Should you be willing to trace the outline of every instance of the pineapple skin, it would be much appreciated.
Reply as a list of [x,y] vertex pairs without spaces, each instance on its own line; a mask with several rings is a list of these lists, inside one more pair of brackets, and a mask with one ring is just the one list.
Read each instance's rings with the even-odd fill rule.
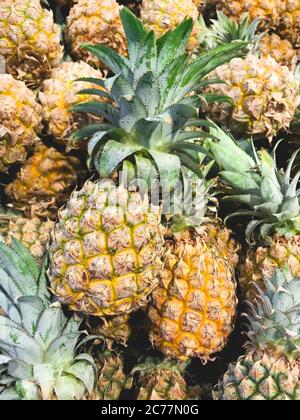
[[189,399],[189,390],[182,373],[178,368],[177,372],[175,369],[161,368],[159,366],[140,372],[137,388],[136,400],[188,400]]
[[7,230],[6,244],[12,245],[12,239],[14,238],[20,241],[31,253],[38,263],[41,263],[46,253],[46,247],[48,242],[50,238],[51,231],[53,230],[55,223],[49,220],[43,221],[36,217],[29,219],[20,217],[15,220],[11,220],[8,225]]
[[103,64],[93,55],[81,47],[83,43],[94,44],[103,44],[114,49],[120,54],[126,54],[127,48],[126,49],[125,37],[119,15],[120,5],[114,0],[79,0],[71,9],[67,19],[66,32],[66,37],[70,45],[73,56],[77,59],[80,59],[97,68],[103,67]]
[[71,134],[78,129],[88,124],[97,120],[96,118],[82,114],[71,112],[69,108],[75,105],[89,100],[102,102],[104,99],[94,95],[77,95],[80,90],[96,87],[85,82],[74,81],[80,78],[87,77],[102,79],[102,73],[94,69],[83,61],[80,62],[65,62],[52,71],[51,78],[44,81],[39,95],[39,99],[43,107],[43,119],[48,128],[48,133],[53,136],[55,141],[60,144],[67,146],[67,150],[81,148],[86,144],[71,141]]
[[75,187],[79,178],[83,171],[79,159],[75,157],[66,155],[52,148],[39,143],[35,148],[33,154],[20,169],[16,176],[15,180],[6,187],[5,191],[10,198],[14,208],[24,212],[25,216],[30,218],[36,216],[40,217],[44,219],[50,218],[55,220],[57,216],[57,209],[67,201],[71,192]]
[[300,0],[285,0],[281,2],[282,11],[281,9],[281,15],[279,31],[280,35],[290,41],[297,50],[299,55],[300,49]]
[[149,204],[146,198],[142,201],[140,194],[129,191],[122,187],[116,187],[111,180],[104,180],[96,182],[87,181],[81,191],[73,193],[65,209],[59,211],[59,221],[52,236],[52,243],[50,247],[50,268],[49,275],[53,291],[61,302],[69,306],[73,310],[96,316],[111,316],[129,313],[144,305],[148,297],[157,284],[157,277],[162,265],[161,260],[163,241],[160,223],[160,212],[156,209],[149,209]]
[[164,268],[159,286],[154,290],[148,314],[152,324],[150,332],[150,339],[154,346],[167,356],[185,360],[191,357],[199,357],[205,362],[211,359],[213,354],[223,349],[233,328],[236,315],[237,298],[236,293],[236,285],[233,275],[234,269],[238,261],[238,246],[231,237],[230,231],[213,226],[207,225],[198,234],[194,235],[187,231],[177,239],[166,242],[164,259]]
[[177,0],[171,2],[168,0],[143,0],[141,11],[141,19],[148,30],[153,30],[156,36],[161,36],[169,30],[174,30],[178,24],[182,22],[187,17],[193,18],[194,24],[193,30],[187,47],[192,50],[196,49],[199,45],[198,38],[200,31],[200,26],[198,21],[199,17],[199,13],[195,2],[191,0],[185,0],[184,2]]
[[114,342],[116,342],[126,347],[127,347],[129,338],[132,332],[132,329],[130,323],[130,314],[126,314],[122,315],[103,318],[100,320],[100,324],[96,326],[89,329],[89,332],[93,335],[97,335],[105,337],[107,340],[106,342],[108,346]]
[[274,235],[265,246],[261,246],[256,249],[250,249],[247,253],[245,261],[240,266],[240,283],[244,293],[251,302],[257,294],[255,285],[264,290],[264,277],[270,277],[277,268],[284,268],[288,267],[294,276],[300,276],[300,235],[295,235],[289,238],[285,238],[284,236]]
[[257,18],[260,18],[260,28],[264,30],[269,29],[275,28],[279,25],[280,17],[281,0],[272,0],[268,1],[262,0],[217,0],[217,8],[221,11],[226,15],[236,20],[240,19],[244,13],[248,13],[251,21]]
[[290,70],[294,71],[296,67],[297,61],[297,51],[293,47],[291,43],[286,39],[281,39],[278,35],[274,34],[266,34],[262,39],[259,46],[260,55],[263,57],[272,56],[280,65],[289,67]]
[[259,58],[249,54],[245,59],[237,58],[230,61],[230,63],[221,66],[215,71],[211,73],[210,77],[224,80],[226,84],[211,85],[208,91],[214,93],[226,95],[232,98],[234,104],[225,103],[208,105],[207,110],[213,120],[224,124],[235,133],[245,133],[245,129],[250,134],[266,134],[270,140],[282,129],[287,129],[293,119],[298,106],[300,102],[299,89],[299,83],[292,72],[286,67],[281,66],[271,57],[265,57]]
[[300,362],[292,359],[290,361],[287,357],[257,350],[239,358],[236,364],[231,364],[227,372],[217,386],[213,394],[215,400],[300,400]]
[[52,69],[58,65],[62,58],[63,52],[63,48],[60,43],[60,31],[59,26],[54,23],[52,12],[43,8],[38,0],[7,0],[0,3],[0,55],[5,58],[7,72],[13,75],[14,77],[23,81],[31,88],[36,88],[50,74]]
[[0,135],[1,139],[0,148],[0,172],[7,172],[10,166],[16,163],[24,162],[31,147],[38,140],[38,136],[42,129],[42,123],[41,115],[42,109],[41,105],[36,102],[35,94],[21,81],[14,79],[11,75],[5,74],[0,74]]
[[99,354],[96,360],[96,364],[98,369],[98,377],[94,392],[90,396],[85,399],[92,400],[119,400],[120,397],[123,391],[131,388],[132,383],[132,379],[125,374],[124,367],[124,361],[122,356],[112,352],[106,351],[102,354]]

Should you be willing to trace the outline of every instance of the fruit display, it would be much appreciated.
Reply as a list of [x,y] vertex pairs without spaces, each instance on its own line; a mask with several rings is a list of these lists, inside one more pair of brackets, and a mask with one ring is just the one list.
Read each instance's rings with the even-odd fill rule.
[[300,400],[299,328],[300,288],[300,63],[300,0],[184,0],[0,0],[0,400],[73,400],[98,401],[102,414],[125,414],[125,405],[120,412],[117,401],[135,400],[142,408],[154,400],[156,410],[197,410],[201,400]]

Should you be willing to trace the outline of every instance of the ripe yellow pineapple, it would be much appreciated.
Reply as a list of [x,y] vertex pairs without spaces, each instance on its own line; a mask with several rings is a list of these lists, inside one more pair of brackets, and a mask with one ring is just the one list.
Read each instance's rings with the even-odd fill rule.
[[38,263],[41,263],[46,252],[46,246],[50,238],[50,234],[54,227],[54,222],[49,220],[43,221],[37,217],[30,219],[25,218],[21,217],[17,217],[14,219],[10,220],[7,226],[6,231],[7,234],[6,239],[6,244],[11,245],[13,238],[18,240],[27,248]]
[[264,278],[272,275],[275,269],[288,267],[294,276],[298,276],[300,272],[300,230],[299,226],[300,206],[297,188],[298,175],[294,179],[291,175],[296,154],[291,159],[285,172],[277,167],[275,158],[265,150],[261,150],[255,155],[248,154],[227,134],[217,128],[211,132],[218,137],[219,142],[207,141],[211,155],[220,166],[222,170],[220,174],[224,181],[231,189],[225,190],[230,194],[228,199],[235,200],[242,205],[242,210],[237,211],[236,216],[244,216],[250,218],[246,231],[246,235],[250,244],[248,251],[240,265],[240,281],[243,291],[250,300],[256,293],[255,285],[264,288]]
[[21,168],[17,174],[15,180],[6,187],[6,191],[12,202],[13,207],[24,212],[27,217],[39,216],[45,218],[49,217],[55,219],[57,214],[57,209],[69,199],[69,195],[76,185],[82,172],[81,164],[78,158],[65,155],[52,148],[39,143],[36,146],[32,156],[26,162]]
[[297,51],[293,47],[291,43],[286,39],[281,39],[278,35],[273,33],[274,34],[265,34],[262,38],[259,45],[259,51],[261,57],[266,57],[270,56],[276,60],[280,64],[283,66],[288,66],[291,70],[295,70],[297,62]]
[[7,72],[11,73],[15,78],[22,80],[30,87],[36,87],[40,84],[42,80],[49,76],[53,67],[57,66],[62,58],[62,47],[60,43],[60,31],[59,26],[54,23],[52,12],[42,7],[39,0],[7,0],[0,2],[0,55],[5,58]]
[[286,67],[281,66],[271,57],[265,57],[259,58],[250,54],[245,59],[239,58],[235,58],[231,62],[220,67],[209,75],[209,77],[224,80],[227,84],[221,84],[211,85],[208,91],[211,93],[229,96],[234,103],[226,103],[208,104],[207,111],[213,120],[223,124],[236,133],[261,134],[265,134],[271,139],[282,129],[288,129],[300,102],[299,87],[299,82],[293,73]]
[[98,67],[100,63],[99,59],[81,47],[83,43],[98,44],[103,44],[113,48],[120,53],[125,53],[126,49],[125,37],[119,17],[119,11],[120,7],[115,0],[79,0],[72,8],[67,19],[66,32],[66,36],[70,44],[72,53],[75,58],[84,60],[89,64]]
[[155,32],[156,36],[161,36],[169,30],[175,29],[180,22],[187,17],[193,18],[194,24],[193,31],[189,39],[188,47],[193,50],[198,47],[198,38],[200,31],[200,26],[198,21],[199,15],[197,8],[197,6],[193,0],[186,0],[183,2],[179,0],[172,1],[164,0],[143,0],[141,11],[141,18],[146,28]]
[[236,252],[238,248],[229,231],[218,226],[208,224],[196,230],[187,228],[182,234],[173,235],[165,241],[164,268],[158,288],[154,290],[148,314],[152,323],[150,339],[155,346],[167,356],[179,358],[184,360],[190,357],[198,357],[205,361],[210,360],[212,355],[223,349],[233,328],[236,312],[236,286],[232,276],[238,260]]
[[281,5],[281,16],[279,30],[280,34],[284,39],[288,39],[292,44],[299,52],[300,46],[300,0],[282,0]]
[[215,388],[213,395],[215,400],[296,400],[300,399],[299,325],[300,285],[299,277],[294,277],[286,270],[276,270],[272,278],[266,277],[264,281],[264,291],[257,291],[258,297],[249,309],[248,320],[249,327],[247,332],[248,338],[246,345],[246,355],[240,357],[237,362],[230,365],[228,370]]
[[160,214],[159,209],[149,207],[147,196],[144,200],[138,192],[130,192],[121,186],[117,188],[111,180],[103,180],[96,182],[88,181],[81,191],[73,193],[65,209],[59,211],[59,221],[53,233],[50,251],[51,258],[50,277],[52,289],[62,302],[74,310],[97,316],[108,316],[128,313],[144,305],[147,298],[157,284],[157,278],[161,265],[161,258],[163,240],[160,230]]
[[0,145],[0,172],[6,172],[13,163],[25,161],[30,148],[38,139],[38,134],[42,131],[41,116],[42,106],[36,102],[35,94],[22,82],[15,79],[10,75],[6,74],[0,74],[0,136],[1,140]]
[[[198,151],[200,146],[194,141],[200,137],[199,131],[184,131],[188,127],[199,127],[203,122],[197,120],[195,89],[210,70],[238,54],[242,45],[238,42],[200,56],[195,62],[191,62],[186,51],[186,44],[192,29],[192,19],[188,19],[160,40],[158,49],[157,41],[128,9],[122,8],[120,13],[128,38],[128,49],[131,66],[130,72],[126,60],[116,57],[114,51],[101,45],[86,48],[94,52],[110,69],[114,75],[98,84],[105,87],[113,103],[86,103],[73,106],[75,111],[104,116],[108,122],[99,128],[92,124],[82,128],[74,135],[77,140],[88,137],[89,164],[94,166],[100,176],[100,181],[87,181],[82,190],[72,195],[65,209],[60,211],[50,250],[50,267],[49,276],[52,288],[60,301],[74,310],[97,316],[104,317],[132,312],[142,306],[157,285],[158,277],[162,267],[163,240],[160,216],[161,201],[160,196],[149,201],[147,187],[151,187],[153,182],[159,180],[161,188],[166,194],[173,191],[179,180],[191,166],[200,177],[198,162],[190,161],[182,150],[189,148]],[[138,179],[139,191],[131,190],[131,182]],[[200,73],[195,70],[209,62],[210,67]],[[234,314],[236,299],[232,298],[233,307],[229,310]],[[121,173],[126,174],[130,185],[125,183]],[[109,179],[115,175],[117,184]],[[152,38],[153,48],[147,49]],[[232,279],[231,291],[236,288]],[[183,82],[177,83],[181,76]]]
[[65,62],[53,70],[50,78],[44,81],[39,96],[40,101],[43,106],[43,117],[48,129],[49,134],[53,135],[57,142],[66,145],[68,149],[81,147],[86,144],[71,142],[70,137],[71,133],[75,130],[91,122],[98,120],[94,117],[69,111],[70,107],[76,104],[87,101],[89,99],[96,101],[102,101],[105,99],[95,95],[78,94],[79,91],[94,87],[94,85],[74,80],[84,77],[96,78],[101,79],[102,75],[100,71],[94,69],[87,64],[82,62]]

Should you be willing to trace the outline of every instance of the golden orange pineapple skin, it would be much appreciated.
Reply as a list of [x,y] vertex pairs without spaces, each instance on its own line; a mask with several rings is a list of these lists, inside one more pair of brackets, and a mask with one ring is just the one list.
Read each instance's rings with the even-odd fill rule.
[[24,83],[15,79],[11,75],[5,74],[0,74],[0,136],[1,140],[0,145],[0,172],[6,172],[11,165],[18,162],[24,162],[26,158],[31,146],[38,140],[38,136],[42,130],[42,124],[41,113],[42,109],[41,105],[37,103],[35,95]]
[[55,222],[49,220],[43,221],[36,217],[30,219],[19,217],[15,220],[11,220],[8,225],[7,230],[7,234],[6,241],[8,245],[11,245],[13,238],[19,240],[31,253],[36,260],[40,263],[45,255],[46,251],[46,246],[50,238],[51,231],[54,229]]
[[39,96],[40,101],[43,106],[43,118],[48,128],[48,133],[54,136],[54,139],[60,144],[67,146],[67,150],[86,147],[86,142],[72,142],[70,137],[72,133],[83,126],[96,121],[92,116],[71,112],[70,107],[83,102],[92,101],[103,101],[104,99],[94,95],[78,95],[78,92],[84,89],[95,88],[95,85],[89,84],[85,82],[75,81],[80,78],[87,77],[102,79],[102,73],[82,61],[80,62],[65,62],[52,71],[51,78],[44,81]]
[[0,2],[0,55],[5,58],[7,72],[12,74],[16,78],[22,80],[29,86],[34,88],[38,86],[44,78],[48,76],[53,68],[62,60],[63,48],[60,43],[60,31],[59,26],[54,23],[52,12],[42,7],[39,0],[8,0]]
[[59,212],[59,220],[53,233],[52,242],[50,249],[50,270],[49,275],[52,289],[62,303],[68,305],[70,309],[99,317],[119,315],[129,313],[145,305],[149,296],[157,284],[157,277],[162,265],[161,260],[163,241],[160,224],[160,214],[157,208],[149,210],[149,204],[145,197],[143,201],[139,193],[129,192],[123,187],[117,187],[109,179],[95,182],[87,181],[81,191],[74,192],[68,202],[67,207]]
[[290,70],[294,71],[296,67],[297,61],[297,51],[293,47],[291,43],[286,39],[281,39],[278,35],[274,34],[266,34],[262,39],[259,46],[260,55],[263,57],[271,56],[281,65],[289,67]]
[[157,37],[161,36],[169,30],[173,30],[187,17],[192,18],[194,22],[193,32],[192,33],[187,47],[192,50],[199,46],[198,37],[200,33],[200,26],[198,22],[199,14],[196,4],[191,0],[186,0],[183,2],[179,0],[172,1],[166,0],[143,0],[141,11],[141,19],[148,30],[153,30]]
[[230,17],[236,20],[240,20],[240,19],[244,13],[248,13],[251,21],[257,18],[261,18],[260,27],[264,29],[276,28],[279,24],[280,17],[281,1],[283,0],[217,0],[217,8]]
[[199,357],[205,362],[211,359],[214,353],[221,351],[225,345],[234,325],[237,304],[236,285],[234,278],[234,271],[238,258],[237,253],[238,247],[227,229],[220,229],[213,226],[206,226],[198,236],[186,231],[177,241],[173,239],[166,242],[164,259],[164,268],[158,288],[154,290],[148,314],[152,324],[150,335],[150,339],[154,346],[167,356],[184,360],[190,357]]
[[286,67],[281,66],[275,59],[269,56],[259,58],[253,55],[249,55],[244,59],[240,58],[236,58],[232,60],[227,64],[221,66],[211,73],[210,78],[217,78],[226,82],[226,84],[211,85],[208,89],[209,92],[216,93],[228,96],[233,100],[233,104],[227,103],[214,103],[207,106],[207,111],[213,120],[222,123],[232,130],[235,134],[245,134],[245,130],[248,134],[264,134],[271,140],[273,136],[283,129],[287,129],[294,117],[295,113],[300,101],[299,88],[299,83],[293,73]]
[[75,187],[82,172],[81,164],[78,158],[65,155],[51,147],[48,147],[40,143],[36,146],[33,154],[19,171],[16,176],[15,180],[6,187],[6,192],[12,201],[13,207],[23,212],[28,217],[38,216],[44,218],[48,218],[56,219],[58,208],[66,202],[71,192]]
[[300,235],[295,235],[289,239],[282,236],[276,235],[270,239],[269,245],[261,246],[256,249],[250,249],[247,254],[245,259],[240,266],[240,275],[239,277],[243,293],[251,300],[257,294],[255,286],[257,286],[263,289],[264,287],[264,277],[270,278],[276,268],[284,268],[288,267],[293,275],[295,277],[300,276]]
[[72,53],[76,59],[81,59],[91,65],[96,67],[103,66],[97,58],[81,47],[83,43],[94,44],[104,44],[114,49],[119,53],[124,55],[127,50],[124,34],[119,15],[119,11],[120,7],[115,0],[79,0],[71,9],[67,19],[66,32],[66,36],[70,44]]

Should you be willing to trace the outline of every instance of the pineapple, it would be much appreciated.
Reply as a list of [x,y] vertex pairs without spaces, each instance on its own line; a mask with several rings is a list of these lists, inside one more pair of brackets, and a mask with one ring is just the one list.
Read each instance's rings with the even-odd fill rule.
[[274,58],[277,62],[283,66],[288,66],[293,72],[296,68],[297,60],[297,51],[293,47],[291,43],[286,39],[281,39],[278,35],[274,34],[265,34],[262,39],[260,43],[260,53],[261,57],[265,57],[270,56]]
[[136,399],[139,400],[193,400],[200,399],[193,389],[188,386],[184,377],[184,371],[186,367],[186,364],[172,360],[159,360],[148,358],[144,363],[139,365],[132,370],[132,374],[136,379]]
[[41,117],[42,107],[36,102],[36,98],[34,93],[28,89],[24,83],[15,79],[11,75],[5,74],[0,74],[0,168],[0,172],[6,172],[15,163],[20,162],[24,162],[31,147],[38,139],[38,136],[42,130]]
[[125,373],[124,368],[124,359],[122,355],[115,352],[111,352],[107,350],[103,352],[98,354],[96,358],[96,362],[98,370],[97,384],[92,398],[89,399],[98,400],[119,400],[121,397],[123,392],[130,389],[132,385],[132,379]]
[[266,2],[265,0],[217,0],[216,3],[218,9],[231,18],[239,21],[244,13],[248,13],[251,21],[257,18],[261,19],[260,20],[260,28],[265,30],[266,29],[272,29],[277,28],[280,22],[280,17],[281,3],[284,3],[288,0],[271,0]]
[[89,53],[86,49],[82,48],[82,44],[87,43],[95,44],[100,43],[104,44],[115,49],[120,53],[126,53],[126,47],[125,38],[119,16],[119,11],[120,7],[115,0],[79,0],[71,9],[67,19],[66,30],[66,36],[71,48],[71,52],[76,59],[81,59],[93,66],[98,67],[103,65],[96,56]]
[[[39,96],[40,101],[43,107],[43,118],[48,128],[48,133],[54,136],[54,139],[59,143],[67,146],[67,150],[74,148],[82,147],[84,145],[70,142],[70,134],[76,129],[88,123],[96,120],[88,116],[84,116],[81,114],[71,113],[69,108],[74,105],[85,101],[91,97],[91,95],[85,94],[78,95],[78,91],[94,87],[94,85],[87,86],[87,84],[76,80],[84,76],[87,77],[102,79],[102,72],[95,70],[87,64],[83,62],[65,62],[52,71],[51,78],[44,81]],[[92,96],[92,100],[97,101],[103,101],[105,96]]]
[[279,30],[281,36],[285,39],[289,40],[292,44],[298,51],[299,54],[300,48],[300,0],[283,0],[281,3],[281,16]]
[[51,147],[38,143],[35,148],[32,156],[26,162],[16,175],[16,177],[6,188],[6,192],[12,202],[13,207],[18,210],[23,211],[26,216],[30,218],[35,216],[40,217],[45,219],[49,218],[56,219],[58,208],[67,201],[71,192],[76,185],[83,171],[79,159],[75,157],[65,155]]
[[36,217],[29,219],[19,216],[14,219],[10,220],[8,224],[7,229],[6,244],[11,245],[14,238],[20,241],[30,252],[39,264],[42,263],[44,257],[46,252],[46,247],[50,238],[50,234],[54,227],[54,222],[49,220],[43,221]]
[[172,234],[166,241],[164,259],[164,268],[158,288],[154,290],[148,314],[152,324],[150,331],[150,342],[168,357],[173,357],[184,360],[190,357],[199,357],[204,362],[211,360],[213,355],[223,349],[233,328],[236,315],[237,298],[236,293],[236,285],[233,277],[234,269],[238,261],[237,254],[238,248],[229,231],[216,225],[205,224],[197,229],[191,228],[185,228],[184,232]]
[[18,241],[14,240],[11,249],[2,243],[0,244],[1,278],[0,305],[3,313],[0,317],[0,400],[79,400],[92,394],[96,383],[96,369],[94,361],[89,355],[80,353],[78,349],[79,339],[82,334],[79,329],[80,323],[71,319],[67,319],[58,304],[52,304],[48,291],[45,270],[45,265],[39,270],[32,256]]
[[299,82],[293,73],[287,67],[283,67],[270,56],[258,58],[250,53],[245,59],[239,58],[231,60],[231,62],[220,67],[210,74],[210,78],[224,80],[225,84],[211,85],[207,91],[213,94],[219,94],[229,96],[231,102],[209,104],[206,109],[211,118],[229,128],[237,135],[247,133],[253,135],[266,135],[270,140],[283,129],[287,130],[293,119],[300,101],[299,88]]
[[124,315],[108,317],[103,319],[92,317],[88,322],[88,329],[91,334],[103,337],[106,339],[107,346],[111,346],[115,342],[127,347],[129,338],[132,332],[132,329],[130,323],[130,314],[124,314]]
[[231,189],[231,194],[227,198],[239,202],[243,208],[237,212],[237,216],[248,216],[252,218],[247,227],[246,234],[250,247],[243,263],[240,268],[241,273],[240,280],[243,290],[250,300],[256,294],[255,285],[263,288],[263,280],[265,276],[271,276],[275,269],[288,267],[294,276],[300,275],[300,228],[299,224],[300,206],[297,187],[298,175],[291,179],[291,173],[297,152],[294,154],[288,165],[286,172],[281,171],[277,167],[274,154],[270,155],[265,149],[256,153],[254,148],[249,147],[248,153],[227,134],[217,127],[211,131],[219,140],[215,142],[210,140],[206,143],[212,157],[221,166],[220,176]]
[[224,12],[228,16],[236,20],[240,20],[243,13],[248,12],[251,20],[253,20],[260,17],[260,28],[264,30],[267,29],[271,29],[277,31],[283,39],[289,40],[295,49],[299,49],[300,45],[300,0],[271,0],[267,2],[264,0],[217,0],[217,5],[218,9]]
[[276,270],[272,278],[266,278],[264,288],[266,292],[258,291],[258,299],[250,308],[248,319],[249,324],[248,339],[246,347],[247,353],[238,359],[236,363],[230,365],[228,370],[217,386],[213,394],[215,400],[300,400],[300,374],[299,343],[300,333],[299,329],[300,319],[299,309],[300,303],[300,283],[299,278],[295,278],[287,271]]
[[62,58],[63,51],[60,41],[60,31],[59,26],[54,23],[52,12],[43,8],[39,0],[8,0],[0,2],[0,56],[5,58],[7,72],[11,74],[16,78],[25,82],[29,87],[34,88],[40,85],[43,79],[47,78],[50,74],[52,69],[58,65]]
[[[194,92],[196,87],[210,70],[238,54],[243,44],[225,46],[202,56],[191,63],[185,46],[192,30],[192,19],[185,20],[175,31],[169,33],[161,40],[157,49],[153,32],[147,33],[141,22],[127,9],[123,8],[120,13],[128,39],[129,59],[125,58],[104,46],[86,46],[87,50],[96,54],[111,70],[114,75],[100,83],[110,94],[113,103],[93,102],[75,105],[72,111],[103,115],[108,123],[96,127],[92,124],[80,129],[75,135],[75,140],[91,137],[88,147],[90,166],[94,166],[102,179],[97,181],[88,181],[80,192],[74,192],[65,209],[59,212],[59,220],[53,234],[53,241],[50,248],[50,267],[49,276],[52,288],[59,300],[74,310],[101,317],[113,316],[131,312],[143,306],[157,284],[162,265],[163,242],[159,203],[154,200],[149,203],[148,194],[144,193],[144,186],[159,178],[161,188],[167,193],[173,190],[183,173],[182,168],[187,167],[199,174],[199,166],[182,151],[187,147],[196,152],[199,147],[194,140],[205,133],[183,131],[188,126],[201,126],[202,122],[197,120],[197,98]],[[134,184],[130,189],[124,180],[126,174],[130,185],[132,180],[139,179],[140,191],[136,191]],[[114,175],[115,181],[109,180]]]
[[248,13],[242,15],[239,23],[229,18],[221,12],[217,12],[217,19],[211,19],[211,25],[207,27],[203,18],[200,19],[201,29],[201,34],[200,41],[205,49],[214,48],[222,44],[239,40],[249,42],[248,49],[250,53],[262,58],[270,56],[275,59],[278,63],[284,66],[288,66],[293,72],[296,68],[297,58],[297,52],[288,40],[282,39],[277,34],[259,33],[258,28],[260,20],[258,18],[250,22]]
[[194,23],[194,27],[187,47],[192,50],[196,49],[198,45],[198,38],[200,31],[200,27],[198,22],[199,16],[199,11],[198,13],[196,2],[192,0],[186,0],[183,2],[176,0],[171,2],[167,0],[143,0],[141,11],[141,18],[146,28],[155,32],[156,36],[161,36],[168,31],[174,29],[184,18],[189,17],[193,19]]

